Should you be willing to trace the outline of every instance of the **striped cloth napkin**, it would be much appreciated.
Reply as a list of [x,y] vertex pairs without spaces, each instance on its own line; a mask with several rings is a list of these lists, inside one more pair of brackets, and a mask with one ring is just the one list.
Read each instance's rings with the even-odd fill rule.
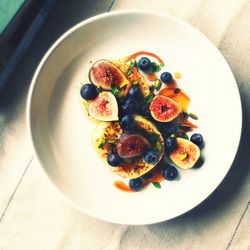
[[[134,250],[192,249],[196,250],[233,249],[245,250],[250,249],[250,170],[249,156],[250,148],[250,72],[249,68],[250,64],[250,0],[190,0],[186,1],[178,0],[125,0],[85,1],[77,0],[72,3],[62,0],[49,16],[31,46],[29,52],[24,58],[22,64],[10,80],[19,82],[19,93],[9,94],[16,101],[1,100],[0,113],[0,212],[0,249],[6,250],[31,249],[42,250],[46,249],[65,250],[71,249]],[[28,84],[33,72],[43,53],[54,39],[75,23],[90,16],[103,12],[130,8],[145,8],[155,10],[174,15],[187,21],[206,35],[225,57],[235,76],[241,95],[243,111],[243,131],[238,153],[231,169],[225,179],[217,189],[208,199],[188,213],[172,220],[156,224],[141,226],[118,225],[104,222],[86,215],[71,207],[54,189],[42,172],[29,144],[25,122],[25,105],[27,97]],[[223,154],[227,153],[225,148]],[[233,115],[228,120],[233,119]]]

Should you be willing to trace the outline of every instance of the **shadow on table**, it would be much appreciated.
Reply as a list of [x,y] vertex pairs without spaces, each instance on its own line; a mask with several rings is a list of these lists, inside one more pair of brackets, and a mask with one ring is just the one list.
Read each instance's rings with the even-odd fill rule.
[[[219,225],[220,219],[224,216],[230,216],[228,212],[233,206],[237,207],[238,204],[232,204],[238,201],[237,196],[246,183],[250,169],[249,156],[250,149],[248,139],[246,135],[250,124],[245,123],[247,122],[243,118],[243,129],[240,143],[237,154],[230,170],[222,182],[210,196],[199,205],[188,212],[178,217],[171,220],[147,226],[147,229],[156,237],[164,238],[170,244],[176,244],[172,242],[177,237],[180,242],[188,240],[188,236],[195,237],[203,237],[202,235],[215,224]],[[226,148],[222,153],[223,155],[226,151]],[[245,208],[241,207],[243,211]],[[225,227],[225,220],[223,220]],[[237,216],[240,218],[240,214]],[[243,110],[244,112],[244,105]]]
[[[250,50],[250,45],[249,41],[250,37],[249,32],[246,32],[247,28],[246,24],[248,19],[250,2],[244,5],[228,26],[224,34],[219,45],[219,49],[229,63],[237,82],[240,91],[242,104],[243,122],[241,140],[239,146],[238,151],[231,168],[222,182],[218,187],[208,198],[195,208],[183,215],[179,217],[166,222],[163,222],[156,225],[149,225],[148,228],[151,232],[153,228],[158,227],[160,229],[156,232],[162,233],[159,231],[172,231],[166,229],[178,224],[178,237],[182,232],[184,238],[186,232],[190,229],[189,225],[196,223],[197,230],[206,230],[206,228],[214,223],[218,223],[220,218],[225,215],[228,216],[226,212],[234,206],[237,207],[238,204],[232,204],[238,201],[237,197],[246,183],[250,169],[249,159],[250,149],[250,134],[249,130],[250,126],[250,113],[249,104],[250,88],[249,84],[250,80],[249,65],[249,56],[245,53]],[[222,149],[222,155],[225,154],[227,149]],[[202,231],[197,232],[196,236],[202,234]],[[233,117],[233,113],[231,117],[228,118],[228,123]]]
[[18,66],[10,78],[4,90],[0,94],[0,110],[10,109],[15,109],[19,110],[19,102],[26,98],[33,75],[40,61],[52,44],[66,31],[78,23],[92,16],[108,11],[108,10],[113,0],[98,1],[98,0],[89,1],[77,0],[70,2],[66,0],[60,0],[60,4],[56,4],[51,10],[41,28],[35,37],[26,53],[19,63]]

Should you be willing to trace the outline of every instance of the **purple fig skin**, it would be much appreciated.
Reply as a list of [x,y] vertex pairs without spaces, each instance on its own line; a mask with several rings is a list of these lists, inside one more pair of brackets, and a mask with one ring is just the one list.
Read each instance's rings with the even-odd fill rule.
[[122,158],[130,158],[138,156],[144,153],[144,151],[148,149],[150,147],[150,143],[149,142],[146,138],[139,134],[126,134],[122,136],[121,137],[117,144],[117,151],[118,155]]

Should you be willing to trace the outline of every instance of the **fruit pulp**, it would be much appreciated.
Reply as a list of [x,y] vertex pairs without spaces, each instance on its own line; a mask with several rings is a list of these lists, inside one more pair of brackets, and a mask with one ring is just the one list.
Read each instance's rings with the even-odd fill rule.
[[183,91],[185,90],[179,89],[177,93],[176,89],[178,88],[170,86],[172,87],[167,86],[161,90],[160,90],[159,94],[162,95],[166,96],[174,100],[181,106],[182,110],[186,112],[190,103],[190,99],[188,95]]

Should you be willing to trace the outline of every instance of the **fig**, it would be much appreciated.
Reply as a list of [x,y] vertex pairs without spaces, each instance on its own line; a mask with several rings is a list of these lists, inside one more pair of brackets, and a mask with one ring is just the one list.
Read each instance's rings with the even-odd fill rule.
[[179,89],[175,86],[168,86],[160,90],[159,94],[162,95],[166,96],[174,100],[181,106],[182,110],[182,111],[186,112],[190,103],[190,99],[188,95],[185,93],[183,89]]
[[144,151],[150,147],[150,144],[146,138],[139,134],[124,134],[119,140],[117,144],[117,151],[118,155],[122,158],[128,158],[135,157],[141,155]]
[[131,82],[137,82],[139,86],[143,96],[145,97],[149,95],[150,93],[149,85],[148,83],[140,73],[137,68],[138,67],[132,66],[130,66],[123,61],[113,60],[111,62],[122,71],[124,75],[127,75],[127,79]]
[[99,93],[97,97],[89,103],[88,111],[91,117],[97,120],[102,121],[117,121],[118,119],[118,106],[117,101],[115,97],[112,93],[107,91],[102,91],[104,92]]
[[89,74],[89,78],[92,83],[97,86],[100,87],[105,90],[111,90],[111,85],[115,85],[120,87],[120,88],[125,86],[129,84],[129,81],[120,69],[108,60],[99,60],[94,63],[90,69]]
[[193,167],[200,157],[200,150],[198,146],[192,142],[186,139],[180,138],[176,138],[177,144],[177,149],[171,152],[169,156],[175,165],[183,169],[189,169]]
[[156,121],[163,122],[169,122],[173,120],[180,114],[181,110],[181,109],[177,102],[176,102],[170,98],[162,95],[158,95],[154,97],[150,105],[150,112],[152,116]]
[[[148,120],[143,117],[138,115],[133,116],[135,122],[136,130],[137,131],[129,134],[124,134],[121,125],[119,121],[111,122],[100,122],[96,127],[93,134],[92,139],[92,144],[100,158],[104,161],[111,171],[115,173],[120,176],[131,179],[137,178],[146,173],[155,167],[162,158],[164,153],[164,141],[163,137],[160,132],[154,124]],[[125,140],[129,135],[135,135],[140,137],[139,139],[145,147],[145,152],[149,151],[148,150],[149,140],[151,144],[149,148],[154,148],[159,155],[159,161],[156,163],[147,163],[144,159],[144,153],[133,158],[122,158],[119,156],[122,160],[122,163],[119,165],[114,167],[109,164],[107,160],[109,154],[117,151],[117,145],[121,140]],[[148,140],[148,141],[143,137],[145,136]]]

